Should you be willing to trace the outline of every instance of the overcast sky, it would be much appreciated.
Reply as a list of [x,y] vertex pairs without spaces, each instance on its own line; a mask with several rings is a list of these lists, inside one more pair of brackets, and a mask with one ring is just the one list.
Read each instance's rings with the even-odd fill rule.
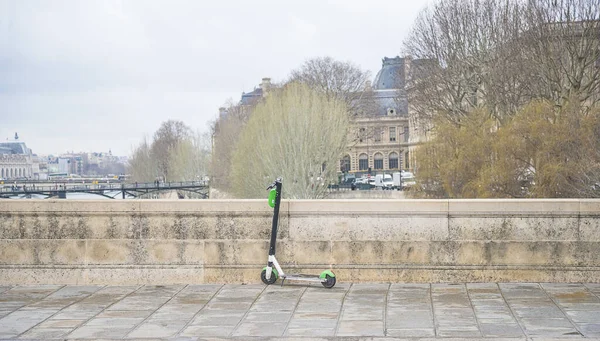
[[75,0],[71,1],[43,0],[0,0],[0,139],[13,138],[15,131],[37,154],[57,154],[69,151],[111,151],[117,155],[129,155],[133,147],[145,136],[151,136],[164,120],[179,119],[194,129],[206,131],[208,122],[216,118],[219,108],[229,100],[239,101],[242,91],[252,91],[265,76],[276,82],[286,79],[290,71],[312,57],[327,56],[354,63],[374,76],[380,67],[382,58],[401,54],[402,43],[419,11],[427,5],[427,0],[354,1],[346,0],[285,1],[169,0]]

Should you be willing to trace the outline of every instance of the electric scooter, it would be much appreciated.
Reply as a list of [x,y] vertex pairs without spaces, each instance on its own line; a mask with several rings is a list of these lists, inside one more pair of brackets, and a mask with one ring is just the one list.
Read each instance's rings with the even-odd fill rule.
[[325,270],[319,275],[289,274],[285,274],[278,262],[275,256],[278,222],[279,211],[282,189],[282,182],[280,177],[266,189],[270,191],[269,196],[269,204],[274,210],[268,261],[268,265],[261,271],[261,278],[262,282],[268,285],[275,283],[278,278],[281,277],[282,281],[281,285],[283,286],[285,279],[292,280],[314,282],[320,283],[327,288],[332,288],[336,282],[335,274],[330,270]]

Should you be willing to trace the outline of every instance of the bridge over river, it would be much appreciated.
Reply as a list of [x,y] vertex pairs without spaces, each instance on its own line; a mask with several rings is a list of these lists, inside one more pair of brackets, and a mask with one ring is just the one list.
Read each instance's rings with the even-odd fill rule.
[[124,199],[133,197],[135,198],[155,193],[170,191],[187,192],[196,193],[202,198],[207,199],[208,195],[209,187],[205,181],[196,181],[194,182],[142,183],[87,184],[83,183],[59,183],[42,185],[33,183],[25,184],[6,184],[0,187],[0,198],[26,198],[35,196],[39,196],[47,198],[66,198],[67,193],[86,193],[98,195],[109,198],[114,199],[120,196]]

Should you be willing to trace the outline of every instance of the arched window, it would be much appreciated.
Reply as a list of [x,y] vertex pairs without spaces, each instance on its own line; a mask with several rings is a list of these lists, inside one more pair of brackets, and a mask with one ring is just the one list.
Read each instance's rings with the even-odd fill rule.
[[345,155],[343,159],[341,160],[340,165],[340,169],[342,173],[349,172],[351,169],[351,160],[349,155]]
[[2,167],[1,172],[1,173],[0,177],[4,179],[5,177],[4,170]]
[[18,169],[18,177],[22,177],[22,169]]
[[11,167],[10,174],[10,178],[13,178],[13,170]]
[[393,152],[389,154],[389,169],[398,169],[398,154],[395,152]]
[[359,155],[359,170],[368,170],[368,158],[367,154],[363,154],[365,153]]
[[383,154],[380,153],[376,153],[374,156],[374,169],[379,170],[383,169]]

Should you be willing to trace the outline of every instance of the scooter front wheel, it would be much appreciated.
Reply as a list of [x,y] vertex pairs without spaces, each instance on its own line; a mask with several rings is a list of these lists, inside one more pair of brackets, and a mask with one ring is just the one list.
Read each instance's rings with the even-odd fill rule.
[[326,288],[332,288],[336,283],[336,277],[332,277],[328,275],[326,275],[326,281],[320,283]]
[[261,275],[261,279],[264,284],[269,285],[275,283],[277,279],[277,274],[273,270],[269,279],[266,278],[266,270],[262,270]]

